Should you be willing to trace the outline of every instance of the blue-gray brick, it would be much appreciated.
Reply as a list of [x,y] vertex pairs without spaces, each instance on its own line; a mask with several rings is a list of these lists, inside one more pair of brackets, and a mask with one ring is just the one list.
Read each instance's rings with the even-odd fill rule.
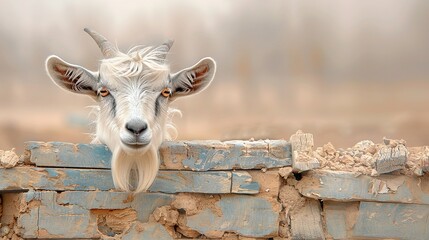
[[297,187],[301,194],[307,197],[319,199],[346,201],[355,201],[362,200],[369,201],[392,202],[408,203],[429,204],[429,189],[421,187],[421,183],[429,181],[429,176],[417,177],[401,175],[382,175],[377,177],[373,177],[365,175],[356,176],[354,172],[331,171],[325,170],[309,171],[304,174],[302,179],[298,182]]

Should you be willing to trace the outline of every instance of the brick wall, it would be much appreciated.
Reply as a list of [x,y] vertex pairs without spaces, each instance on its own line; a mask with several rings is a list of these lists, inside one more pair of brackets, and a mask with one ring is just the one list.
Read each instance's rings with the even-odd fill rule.
[[17,166],[10,168],[0,168],[0,187],[2,198],[2,209],[0,235],[5,239],[35,238],[146,239],[184,239],[188,238],[247,239],[429,239],[428,223],[429,215],[429,180],[426,175],[428,154],[425,148],[409,149],[400,141],[387,141],[383,144],[362,143],[349,149],[336,149],[330,144],[314,149],[312,135],[299,132],[287,140],[246,141],[199,141],[165,142],[160,149],[162,161],[159,174],[148,192],[135,195],[114,190],[109,168],[111,153],[104,145],[26,142],[26,152]]

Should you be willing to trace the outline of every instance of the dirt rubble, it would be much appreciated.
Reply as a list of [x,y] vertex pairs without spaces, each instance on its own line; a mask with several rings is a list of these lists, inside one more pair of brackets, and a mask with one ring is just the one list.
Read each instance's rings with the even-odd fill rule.
[[320,169],[344,171],[353,172],[357,174],[362,174],[376,176],[380,174],[376,170],[376,162],[384,148],[393,149],[403,146],[406,152],[406,161],[402,169],[395,173],[400,174],[422,176],[424,172],[428,170],[429,147],[409,147],[405,148],[406,144],[405,140],[396,140],[384,139],[384,143],[380,143],[376,144],[370,140],[366,140],[359,142],[352,147],[344,149],[340,148],[336,149],[330,142],[318,148],[313,152],[313,156],[320,162]]
[[19,156],[15,153],[15,149],[13,148],[14,149],[3,151],[5,150],[0,150],[0,163],[1,167],[6,168],[11,168],[16,166],[20,161],[20,160],[24,158]]

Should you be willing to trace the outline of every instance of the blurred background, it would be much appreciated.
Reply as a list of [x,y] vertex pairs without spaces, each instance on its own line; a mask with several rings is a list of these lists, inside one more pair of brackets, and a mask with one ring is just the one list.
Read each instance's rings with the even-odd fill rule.
[[95,104],[90,98],[65,92],[56,87],[44,72],[44,61],[49,55],[55,54],[72,63],[96,70],[101,56],[99,49],[82,28],[89,27],[103,34],[125,52],[133,46],[140,44],[152,45],[161,43],[167,39],[176,39],[169,58],[173,72],[192,65],[203,57],[210,56],[217,60],[218,68],[214,83],[203,94],[175,101],[174,106],[182,110],[184,117],[175,119],[180,139],[287,139],[299,129],[313,133],[318,146],[330,141],[337,147],[348,147],[361,140],[368,139],[378,142],[384,137],[405,139],[412,146],[429,145],[429,114],[427,110],[429,82],[429,1],[421,0],[395,1],[385,0],[375,1],[365,0],[343,1],[339,0],[319,1],[302,0],[292,1],[221,0],[213,1],[115,1],[109,0],[79,1],[73,0],[49,1],[1,0],[0,5],[0,149],[15,148],[22,152],[23,142],[32,140],[47,141],[90,142],[89,110],[86,106]]

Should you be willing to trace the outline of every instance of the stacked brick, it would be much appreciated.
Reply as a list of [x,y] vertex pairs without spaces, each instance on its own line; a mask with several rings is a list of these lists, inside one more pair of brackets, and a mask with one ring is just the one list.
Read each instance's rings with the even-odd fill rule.
[[214,238],[241,236],[268,238],[277,236],[281,206],[277,199],[280,183],[276,168],[292,165],[290,144],[282,139],[274,141],[233,141],[229,142],[211,141],[165,142],[160,150],[162,162],[158,176],[148,192],[134,195],[129,193],[115,191],[111,177],[110,168],[111,152],[103,145],[76,144],[53,142],[49,143],[33,142],[26,143],[26,155],[20,164],[12,168],[0,168],[0,189],[2,190],[3,206],[8,206],[2,217],[2,226],[5,226],[4,238],[73,238],[162,239],[207,237]]
[[[334,169],[327,159],[336,159],[353,161],[327,145],[320,151],[313,149],[313,135],[299,132],[289,140],[241,141],[188,141],[164,143],[159,151],[162,161],[159,174],[148,192],[136,194],[115,191],[110,172],[110,151],[103,145],[27,142],[25,155],[14,168],[0,168],[0,188],[2,199],[2,209],[0,233],[3,239],[41,238],[46,239],[196,239],[202,238],[223,239],[429,239],[426,222],[429,217],[429,178],[425,173],[428,169],[428,152],[425,147],[410,152],[403,142],[390,142],[371,150],[371,160],[362,172],[344,168]],[[354,154],[354,158],[362,158],[363,154]]]

